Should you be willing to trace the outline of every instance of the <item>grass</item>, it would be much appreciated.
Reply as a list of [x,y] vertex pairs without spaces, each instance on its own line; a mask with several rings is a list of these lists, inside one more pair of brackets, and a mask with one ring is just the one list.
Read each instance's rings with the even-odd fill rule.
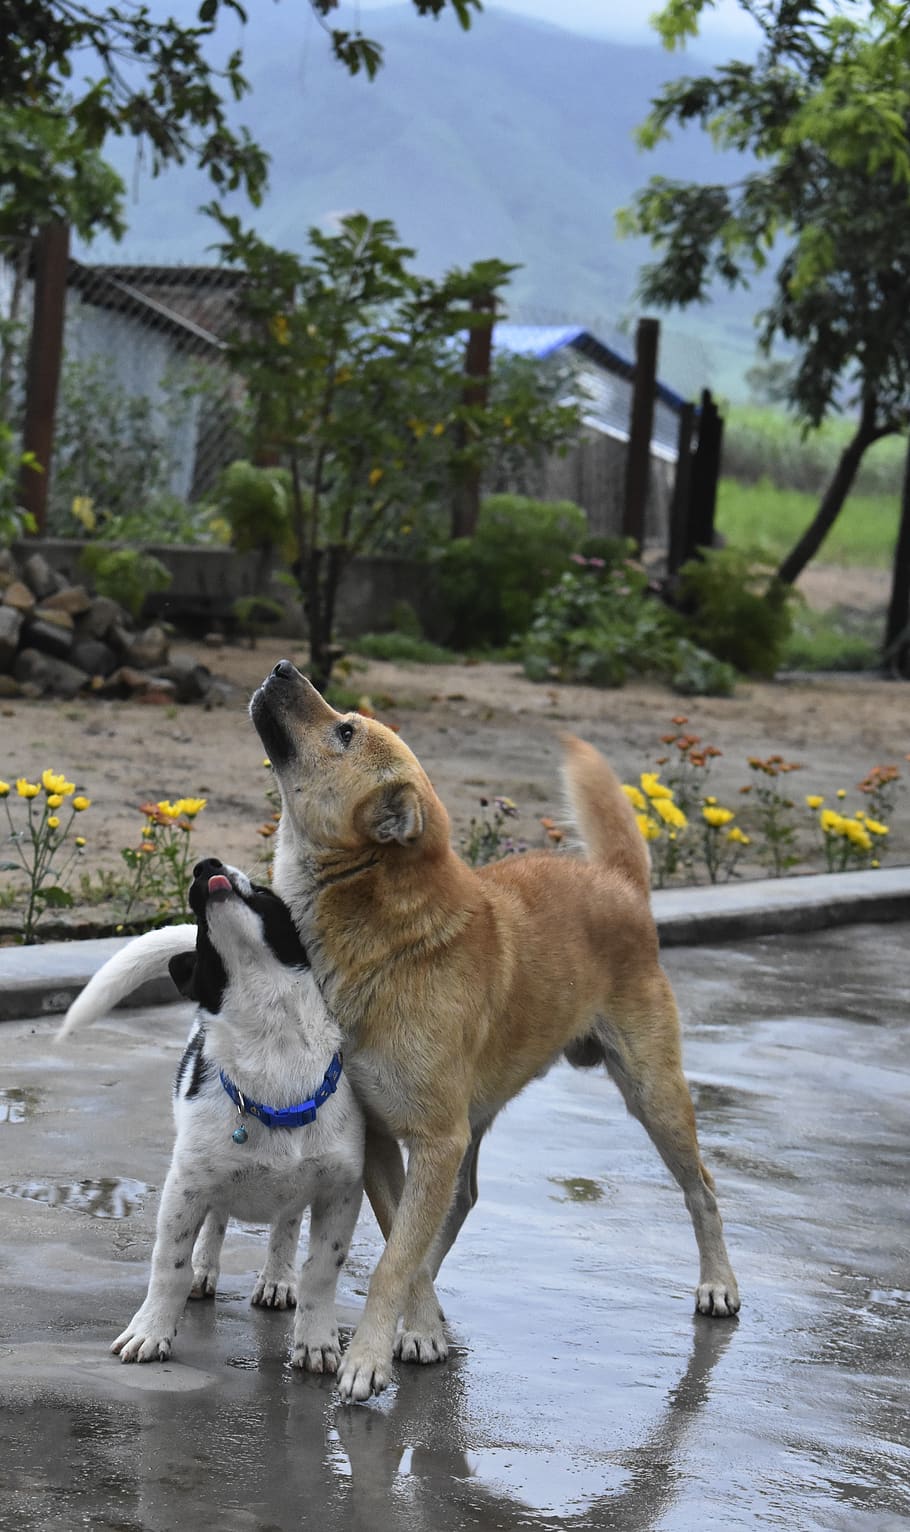
[[785,670],[830,671],[859,671],[876,669],[881,663],[880,649],[882,634],[882,622],[873,615],[848,611],[838,607],[818,612],[804,606],[796,609],[791,633],[784,645],[781,668]]
[[394,632],[365,634],[352,641],[351,647],[354,652],[372,659],[404,664],[458,664],[462,657],[450,650],[408,633]]
[[[804,437],[798,424],[778,409],[734,405],[725,413],[724,454],[725,473],[745,484],[767,478],[779,488],[819,493],[830,480],[840,455],[855,431],[855,420],[836,416]],[[907,449],[905,439],[896,436],[885,438],[866,452],[857,475],[856,490],[859,495],[899,495]]]
[[[797,490],[777,488],[769,478],[748,485],[729,478],[723,478],[719,487],[716,526],[729,545],[754,551],[776,562],[789,551],[817,512],[818,495]],[[858,567],[888,568],[891,564],[899,517],[898,494],[851,494],[816,558],[816,562]]]

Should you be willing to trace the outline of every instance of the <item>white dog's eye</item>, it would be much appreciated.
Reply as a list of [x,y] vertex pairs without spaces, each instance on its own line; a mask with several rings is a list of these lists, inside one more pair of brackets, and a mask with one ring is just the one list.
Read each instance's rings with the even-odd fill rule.
[[350,743],[355,733],[355,726],[347,721],[338,725],[336,729],[336,734],[343,746],[347,747]]

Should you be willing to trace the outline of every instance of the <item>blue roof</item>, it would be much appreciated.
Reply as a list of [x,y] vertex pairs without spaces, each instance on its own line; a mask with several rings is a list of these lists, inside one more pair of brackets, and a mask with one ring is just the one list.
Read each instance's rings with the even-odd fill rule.
[[[582,353],[611,373],[624,377],[631,382],[634,375],[634,362],[600,340],[590,332],[577,325],[528,325],[499,322],[494,326],[493,345],[513,353],[545,358],[564,348],[570,347]],[[656,389],[658,398],[672,409],[679,411],[686,401],[672,389],[658,381]]]

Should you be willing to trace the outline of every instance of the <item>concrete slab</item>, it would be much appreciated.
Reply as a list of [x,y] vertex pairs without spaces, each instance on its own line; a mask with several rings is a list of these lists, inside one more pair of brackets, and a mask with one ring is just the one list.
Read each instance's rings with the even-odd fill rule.
[[[290,1316],[252,1312],[247,1299],[266,1243],[260,1229],[232,1228],[218,1300],[189,1306],[170,1364],[124,1367],[105,1350],[144,1295],[157,1198],[170,1153],[169,1087],[188,1019],[186,1007],[132,1010],[58,1047],[48,1018],[4,1027],[0,1106],[0,1200],[5,1232],[0,1278],[0,1525],[28,1532],[86,1527],[158,1532],[194,1527],[229,1532],[446,1532],[500,1529],[696,1532],[781,1527],[802,1532],[891,1532],[910,1526],[910,1419],[906,1407],[910,1344],[906,1226],[908,1061],[906,955],[909,926],[886,925],[666,954],[684,1018],[686,1057],[705,1157],[717,1177],[729,1242],[745,1300],[739,1322],[694,1318],[695,1245],[678,1191],[606,1077],[556,1068],[503,1113],[481,1155],[481,1198],[440,1278],[455,1350],[446,1366],[401,1368],[390,1394],[367,1407],[341,1407],[329,1381],[292,1375],[287,1364]],[[341,1286],[341,1319],[355,1322],[381,1241],[365,1212]]]
[[[910,866],[847,874],[818,875],[656,891],[652,899],[662,947],[745,940],[764,935],[818,930],[867,921],[885,922],[910,919]],[[50,943],[27,948],[0,948],[0,1022],[63,1012],[101,965],[131,938],[116,938]],[[165,1004],[181,998],[167,977],[144,985],[123,1003],[127,1006]]]

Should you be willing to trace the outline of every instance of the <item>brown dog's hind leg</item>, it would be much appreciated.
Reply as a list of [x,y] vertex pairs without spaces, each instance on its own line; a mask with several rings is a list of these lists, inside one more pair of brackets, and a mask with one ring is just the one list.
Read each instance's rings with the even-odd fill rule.
[[692,1101],[681,1066],[679,1024],[670,985],[661,971],[656,980],[645,985],[621,1007],[612,1007],[612,1019],[599,1021],[595,1030],[603,1046],[606,1067],[619,1088],[629,1112],[639,1120],[681,1188],[692,1222],[700,1256],[700,1276],[696,1294],[697,1311],[721,1317],[735,1315],[740,1306],[738,1287],[728,1257],[712,1179],[700,1158]]

